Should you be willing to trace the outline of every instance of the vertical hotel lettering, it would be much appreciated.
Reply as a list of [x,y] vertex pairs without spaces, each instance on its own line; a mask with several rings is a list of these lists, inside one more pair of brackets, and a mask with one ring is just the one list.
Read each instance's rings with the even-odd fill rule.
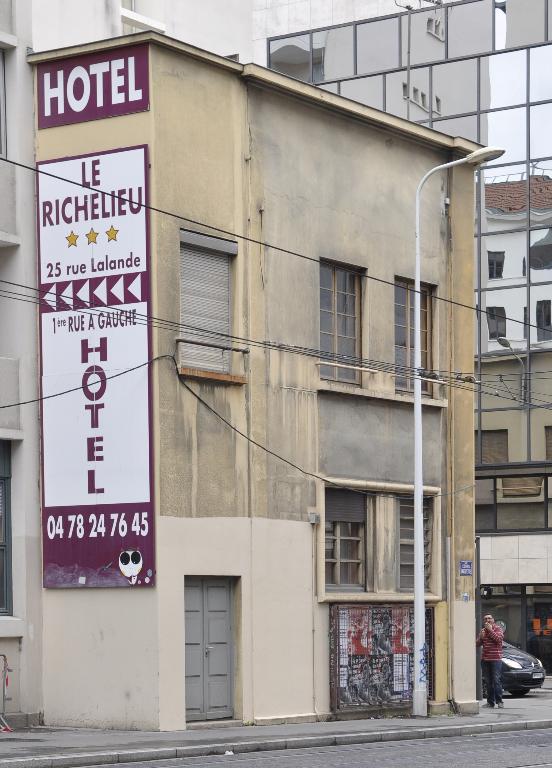
[[[147,146],[137,146],[93,153],[87,144],[80,156],[40,162],[38,178],[38,210],[41,338],[43,521],[43,582],[45,587],[143,587],[155,584],[153,497],[151,479],[149,286],[149,257],[147,195]],[[39,67],[39,128],[88,120],[100,120],[148,108],[147,47],[135,46],[103,54],[55,62]],[[130,576],[124,559],[128,551],[136,552],[137,563]]]

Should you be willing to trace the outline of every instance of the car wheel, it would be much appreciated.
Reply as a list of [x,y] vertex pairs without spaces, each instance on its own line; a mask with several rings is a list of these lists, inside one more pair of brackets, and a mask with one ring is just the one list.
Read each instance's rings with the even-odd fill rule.
[[509,692],[512,697],[517,698],[522,697],[528,694],[530,690],[526,689],[522,689],[524,690],[510,690]]

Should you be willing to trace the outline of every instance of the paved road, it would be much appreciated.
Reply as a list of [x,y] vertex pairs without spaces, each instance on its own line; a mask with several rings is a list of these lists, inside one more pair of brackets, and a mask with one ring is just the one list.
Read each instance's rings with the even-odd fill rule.
[[[522,768],[542,766],[552,766],[552,730],[536,730],[527,732],[521,732],[395,742],[387,744],[372,744],[269,752],[156,761],[155,768],[276,768],[403,768],[479,768]],[[152,768],[152,762],[132,763],[133,768]],[[117,768],[113,765],[102,768]]]

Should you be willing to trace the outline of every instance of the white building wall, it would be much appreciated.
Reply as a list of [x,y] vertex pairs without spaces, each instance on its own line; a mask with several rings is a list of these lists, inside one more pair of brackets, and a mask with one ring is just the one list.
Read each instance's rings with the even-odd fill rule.
[[[0,439],[10,441],[11,456],[12,598],[12,616],[0,616],[0,653],[6,654],[11,668],[8,711],[37,715],[42,709],[41,660],[41,572],[38,409],[36,403],[0,411]],[[1,399],[4,404],[37,398],[37,356],[35,287],[36,259],[34,208],[35,177],[31,171],[0,161],[1,216],[0,279],[26,287],[16,287],[2,281],[0,288],[27,294],[27,301],[3,296],[0,300],[0,354]],[[33,111],[33,88],[32,71],[26,61],[27,47],[31,45],[31,7],[28,2],[2,3],[0,34],[4,46],[6,105],[4,157],[34,166]]]
[[508,536],[482,536],[480,540],[481,574],[481,583],[488,584],[552,584],[552,534],[520,534]]

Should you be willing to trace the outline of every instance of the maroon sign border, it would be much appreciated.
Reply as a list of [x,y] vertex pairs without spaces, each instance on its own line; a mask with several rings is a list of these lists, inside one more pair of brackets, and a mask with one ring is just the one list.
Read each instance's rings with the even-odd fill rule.
[[[76,56],[39,63],[37,67],[37,123],[38,129],[42,129],[126,115],[149,110],[149,45],[144,43],[110,49],[106,49]],[[104,106],[100,107],[95,104],[88,104],[82,112],[76,112],[67,105],[64,113],[45,116],[44,75],[48,72],[52,73],[63,70],[65,77],[75,66],[91,64],[106,61],[111,61],[122,56],[128,57],[134,54],[136,58],[137,70],[144,79],[141,83],[144,92],[141,99],[134,102],[125,101],[120,104],[105,103],[105,97],[109,90],[108,86],[104,86]]]
[[[70,584],[54,587],[45,583],[44,578],[45,569],[44,552],[45,520],[49,514],[70,510],[76,514],[95,511],[101,513],[129,511],[136,507],[148,512],[151,525],[149,534],[153,556],[153,575],[149,584],[139,585],[145,587],[154,587],[156,580],[156,526],[154,496],[154,453],[152,401],[152,365],[148,365],[148,438],[149,460],[149,501],[142,503],[128,502],[130,503],[45,507],[44,457],[44,432],[42,424],[42,416],[43,390],[42,385],[43,367],[42,310],[39,304],[39,388],[41,425],[40,434],[40,454],[42,559],[43,588],[91,588],[78,584]],[[148,289],[146,302],[148,319],[147,340],[147,356],[151,360],[152,340],[152,327],[149,321],[151,314],[151,233],[150,211],[149,146],[145,144],[129,146],[37,161],[36,188],[37,203],[36,207],[37,275],[37,285],[41,286],[41,248],[40,225],[40,178],[43,167],[62,162],[120,153],[139,149],[143,150],[145,198],[146,267],[145,271]],[[130,584],[120,586],[126,589]]]

